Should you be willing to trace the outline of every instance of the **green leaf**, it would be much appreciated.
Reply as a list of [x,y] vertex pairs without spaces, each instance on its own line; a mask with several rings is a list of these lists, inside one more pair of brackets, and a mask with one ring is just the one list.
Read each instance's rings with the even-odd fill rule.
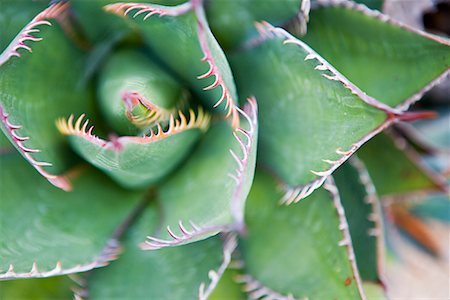
[[261,293],[263,287],[270,289],[272,293],[266,291],[267,295],[274,293],[285,295],[291,294],[297,299],[305,298],[312,299],[361,299],[361,284],[354,260],[351,242],[341,204],[335,188],[329,180],[326,185],[332,193],[322,188],[318,190],[299,204],[288,207],[279,205],[280,193],[277,189],[276,183],[270,176],[263,173],[257,173],[247,204],[246,213],[247,233],[241,238],[240,249],[248,276],[243,276],[243,281],[248,284],[259,284]]
[[[143,123],[149,123],[144,125],[148,126],[160,121],[168,121],[170,114],[176,115],[175,106],[181,101],[183,90],[179,84],[168,74],[148,58],[144,53],[134,50],[123,50],[114,53],[109,59],[100,74],[98,92],[100,108],[106,120],[112,128],[121,134],[135,134],[139,131],[137,127]],[[141,111],[136,112],[140,107]],[[142,122],[138,122],[141,118]],[[132,115],[127,116],[127,113]]]
[[[210,30],[201,5],[201,0],[173,7],[149,4],[117,3],[104,7],[109,11],[123,16],[129,13],[140,30],[146,43],[162,61],[182,79],[192,87],[195,94],[207,107],[217,106],[228,111],[227,115],[232,115],[234,124],[237,125],[238,116],[236,110],[237,96],[232,74],[225,55]],[[149,19],[141,20],[141,16]]]
[[[349,82],[312,50],[306,45],[297,40],[281,29],[276,29],[267,24],[260,25],[262,41],[255,41],[256,46],[247,48],[244,52],[234,55],[231,60],[241,95],[255,95],[259,102],[261,127],[259,161],[277,174],[292,189],[285,201],[293,202],[305,197],[322,184],[326,177],[346,159],[363,143],[389,124],[384,111],[389,109],[363,94],[359,89]],[[285,40],[294,43],[285,45]]]
[[267,21],[273,24],[279,24],[295,16],[299,10],[300,6],[301,0],[267,0],[263,1],[257,0],[211,0],[206,2],[206,12],[212,31],[224,49],[228,49],[237,47],[247,38],[256,34],[254,22]]
[[[50,182],[64,189],[70,189],[70,185],[63,179],[51,174],[59,174],[64,171],[72,164],[73,158],[63,138],[57,131],[55,124],[56,118],[73,113],[89,112],[93,101],[88,88],[79,85],[79,80],[84,59],[84,54],[67,39],[57,24],[52,27],[38,25],[41,32],[32,34],[36,37],[43,38],[43,42],[30,42],[24,31],[19,34],[16,41],[5,50],[0,57],[0,61],[4,62],[0,67],[0,111],[2,120],[1,127],[8,137],[25,158],[44,176],[48,178]],[[61,13],[65,9],[64,4],[58,4],[41,13],[40,17],[28,25],[27,29],[31,29],[46,17]],[[28,53],[24,47],[33,47],[33,53]],[[26,41],[26,46],[20,46],[20,41]],[[9,55],[20,55],[20,58],[16,57]]]
[[350,160],[337,169],[333,176],[337,186],[348,224],[359,272],[363,281],[379,282],[382,276],[380,267],[383,263],[382,251],[384,246],[382,234],[383,232],[381,210],[380,204],[374,187],[363,163],[352,156]]
[[56,299],[61,300],[65,299],[68,300],[73,299],[73,293],[70,288],[75,283],[65,276],[59,276],[57,277],[22,280],[2,281],[0,282],[1,298],[3,300],[31,300],[29,299],[38,300],[43,300]]
[[[211,270],[217,270],[222,266],[224,258],[223,245],[220,237],[213,237],[203,241],[179,247],[154,251],[143,251],[138,248],[138,244],[147,233],[159,231],[158,209],[152,204],[137,224],[129,232],[124,243],[124,254],[107,268],[97,269],[90,275],[88,285],[90,299],[171,299],[198,299],[200,285],[209,283],[208,274]],[[227,252],[226,256],[231,254]]]
[[235,131],[225,122],[216,123],[206,134],[188,161],[167,181],[162,184],[159,193],[158,198],[163,216],[163,224],[167,226],[167,232],[160,232],[154,237],[150,237],[143,245],[143,249],[155,249],[183,244],[211,236],[220,231],[241,230],[244,225],[244,205],[253,180],[256,156],[257,133],[256,114],[256,104],[252,102],[246,108],[246,113],[250,118],[241,120],[244,129],[239,129]]
[[74,170],[74,191],[68,193],[51,186],[40,176],[17,154],[0,155],[0,180],[2,195],[0,202],[0,234],[2,238],[0,242],[0,278],[15,278],[44,277],[84,271],[103,265],[117,253],[112,236],[115,229],[142,196],[142,192],[130,192],[119,188],[93,169]]
[[24,26],[33,19],[33,17],[46,8],[46,3],[43,1],[27,1],[5,0],[1,0],[0,21],[0,28],[2,28],[2,33],[0,36],[0,53],[4,51],[9,44]]
[[433,190],[442,189],[445,185],[437,174],[433,173],[424,166],[419,163],[420,159],[413,149],[409,147],[404,141],[397,137],[397,146],[392,138],[383,134],[377,136],[364,145],[358,153],[358,157],[362,159],[367,168],[379,195],[384,195],[406,193],[423,190]]
[[211,300],[227,300],[225,299],[234,300],[243,300],[247,299],[244,294],[240,285],[235,281],[238,276],[238,271],[231,269],[227,269],[220,280],[217,286],[211,295],[208,299]]
[[93,126],[88,129],[88,120],[83,121],[84,115],[80,116],[73,125],[73,115],[66,122],[63,118],[58,121],[58,128],[63,134],[68,135],[69,141],[75,151],[90,163],[103,171],[116,181],[123,186],[133,188],[141,188],[157,182],[170,172],[187,156],[202,132],[208,127],[210,117],[200,109],[197,115],[190,109],[189,122],[181,112],[176,122],[172,114],[167,130],[163,130],[159,123],[155,133],[152,129],[149,134],[142,137],[134,136],[111,137],[109,142],[92,134]]
[[405,109],[412,103],[420,99],[424,92],[434,85],[433,81],[450,68],[450,44],[449,40],[430,35],[399,24],[378,12],[369,10],[360,5],[345,1],[311,11],[307,35],[302,39],[339,70],[345,76],[365,92],[392,107],[396,106]]

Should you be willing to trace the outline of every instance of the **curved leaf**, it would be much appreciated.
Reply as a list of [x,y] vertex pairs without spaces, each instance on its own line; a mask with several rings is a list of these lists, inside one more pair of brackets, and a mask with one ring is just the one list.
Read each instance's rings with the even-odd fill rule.
[[16,154],[0,155],[0,180],[2,195],[0,202],[0,229],[2,238],[0,242],[0,278],[18,278],[45,277],[84,271],[104,265],[117,254],[116,241],[111,239],[114,230],[142,196],[142,192],[130,192],[119,188],[93,169],[74,170],[74,190],[68,193],[52,187]]
[[338,188],[342,204],[345,210],[346,217],[348,224],[359,272],[363,281],[380,282],[383,276],[382,271],[382,265],[384,260],[383,253],[384,249],[382,219],[380,203],[373,185],[365,167],[362,162],[353,157],[336,170],[333,176]]
[[401,24],[376,11],[372,11],[351,1],[320,1],[328,6],[311,11],[311,20],[308,25],[308,34],[302,39],[331,63],[348,78],[364,91],[379,100],[393,107],[397,106],[402,109],[406,109],[410,104],[420,99],[422,95],[434,85],[437,78],[441,76],[448,76],[450,65],[450,40],[428,34]]
[[241,113],[249,118],[240,121],[245,128],[234,130],[225,122],[215,123],[207,133],[188,161],[167,181],[161,185],[158,197],[162,213],[162,224],[167,226],[167,232],[160,232],[155,236],[149,236],[147,241],[142,244],[143,249],[156,249],[183,244],[211,236],[221,231],[241,230],[243,226],[244,208],[245,202],[253,180],[256,156],[257,131],[256,114],[256,103],[250,100],[250,104],[246,107],[246,112]]
[[9,44],[24,26],[35,16],[46,8],[46,3],[39,2],[35,1],[31,2],[11,0],[2,0],[1,4],[2,8],[0,12],[0,28],[2,28],[2,33],[0,36],[0,53],[4,51]]
[[175,113],[174,108],[182,98],[183,89],[173,78],[141,52],[133,50],[122,50],[114,53],[107,61],[100,74],[98,92],[100,108],[106,120],[112,128],[121,134],[134,134],[139,131],[137,127],[147,127],[161,121],[168,121],[171,113]]
[[77,153],[93,165],[102,170],[123,186],[136,188],[145,186],[161,179],[176,167],[189,152],[204,130],[208,127],[210,117],[200,109],[197,116],[190,110],[189,122],[180,111],[179,115],[180,119],[175,121],[172,114],[166,131],[158,124],[156,133],[151,129],[149,135],[141,137],[133,136],[111,137],[111,141],[106,141],[92,134],[93,126],[88,129],[88,119],[82,124],[85,115],[80,116],[74,124],[73,115],[66,121],[62,119],[58,120],[58,129],[64,134],[69,136],[69,141]]
[[[192,87],[197,97],[202,100],[207,107],[218,106],[228,111],[227,116],[232,116],[233,124],[237,126],[238,118],[237,109],[237,96],[232,74],[225,55],[211,32],[203,11],[201,1],[194,1],[173,7],[149,4],[131,3],[116,3],[106,6],[105,9],[122,16],[129,14],[133,16],[134,22],[142,32],[145,42],[172,70]],[[153,15],[160,15],[158,19]],[[144,16],[142,21],[140,16]]]
[[[51,24],[45,19],[55,17],[64,12],[65,4],[56,4],[43,11],[30,23],[24,29],[1,55],[0,76],[0,111],[2,122],[2,129],[20,152],[39,172],[55,185],[65,189],[70,189],[70,185],[63,178],[59,178],[51,174],[59,174],[67,169],[72,163],[72,156],[64,142],[62,136],[58,133],[54,124],[56,118],[73,112],[78,113],[91,111],[92,99],[89,90],[78,85],[84,58],[83,54],[68,41],[58,26],[48,27],[42,25]],[[41,37],[46,42],[32,43],[33,53],[28,53],[30,41],[38,41]],[[39,25],[40,33],[33,32]],[[50,62],[52,67],[47,67]],[[13,56],[23,56],[18,58]]]
[[247,234],[241,237],[240,249],[245,266],[245,270],[251,278],[246,282],[259,284],[261,293],[264,287],[272,291],[269,295],[275,293],[287,296],[291,294],[295,299],[361,299],[361,284],[354,260],[354,256],[345,216],[335,187],[330,182],[325,186],[330,189],[331,193],[322,188],[318,190],[300,204],[288,207],[279,205],[280,194],[274,181],[270,176],[262,173],[257,173],[247,204],[246,211]]
[[[378,193],[382,195],[406,193],[423,190],[434,190],[445,189],[445,184],[444,180],[420,163],[420,157],[416,154],[412,148],[409,148],[405,141],[396,136],[397,144],[388,136],[384,134],[376,137],[361,148],[357,155],[363,160],[373,181]],[[383,160],[383,164],[379,163]]]
[[[130,231],[124,243],[125,252],[119,259],[106,268],[96,270],[90,275],[88,285],[89,299],[199,299],[199,291],[201,284],[209,281],[208,274],[212,270],[217,270],[223,264],[224,255],[229,256],[229,252],[224,253],[222,242],[219,237],[213,237],[200,242],[180,247],[149,252],[141,251],[137,245],[146,233],[158,231],[158,221],[157,210],[156,206],[150,206],[139,222]],[[232,249],[225,249],[225,251],[232,251]]]
[[389,108],[368,97],[307,46],[294,38],[284,31],[265,24],[260,26],[262,36],[244,51],[233,56],[232,61],[241,95],[254,94],[259,101],[261,129],[259,159],[261,163],[275,172],[287,186],[292,188],[286,196],[286,202],[295,202],[307,196],[323,183],[326,177],[366,141],[390,124],[393,113]]

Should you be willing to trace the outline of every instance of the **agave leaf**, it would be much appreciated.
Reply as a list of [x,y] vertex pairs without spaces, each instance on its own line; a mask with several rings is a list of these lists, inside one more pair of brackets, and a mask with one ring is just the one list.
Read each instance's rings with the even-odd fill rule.
[[209,237],[220,231],[241,230],[243,226],[244,205],[253,180],[256,156],[257,131],[256,116],[256,103],[252,99],[242,114],[249,119],[242,118],[242,129],[233,130],[225,121],[214,124],[204,137],[188,161],[167,181],[162,184],[158,196],[161,211],[163,215],[162,224],[167,226],[167,232],[160,232],[155,236],[149,236],[147,241],[142,244],[142,248],[149,250],[178,245]]
[[437,82],[449,74],[450,62],[450,40],[441,38],[411,28],[391,19],[387,16],[350,1],[326,1],[321,1],[326,7],[311,11],[311,20],[308,26],[308,34],[302,39],[360,88],[370,95],[392,107],[396,106],[405,110],[412,103],[416,101]]
[[354,259],[353,251],[346,221],[336,188],[330,179],[325,186],[330,190],[319,189],[300,204],[288,207],[279,205],[280,193],[273,178],[263,173],[257,173],[247,204],[246,213],[247,234],[241,237],[240,249],[248,276],[242,278],[253,293],[265,293],[268,297],[275,293],[286,296],[291,295],[296,299],[363,299],[361,283]]
[[215,35],[222,46],[226,49],[234,48],[243,42],[246,38],[257,34],[254,26],[254,22],[267,21],[273,24],[279,24],[295,16],[299,10],[302,0],[267,0],[263,1],[257,0],[213,0],[206,2],[206,12],[212,31]]
[[74,124],[73,115],[67,121],[63,119],[58,120],[58,128],[63,134],[68,135],[69,140],[75,151],[93,165],[104,171],[121,185],[133,188],[140,188],[156,182],[165,176],[177,166],[189,152],[202,133],[208,127],[210,117],[199,108],[197,115],[190,109],[189,122],[181,111],[177,120],[171,115],[168,129],[164,130],[159,123],[155,132],[152,128],[149,134],[141,137],[133,136],[125,136],[119,137],[111,136],[110,141],[103,140],[92,133],[93,125],[88,129],[89,120],[84,120],[84,115],[80,116]]
[[75,283],[66,276],[60,276],[56,277],[22,280],[0,281],[0,287],[2,300],[14,300],[25,299],[42,300],[55,299],[62,300],[64,299],[69,300],[73,298],[72,295],[71,286]]
[[[199,296],[200,285],[209,283],[208,275],[211,271],[215,272],[223,266],[226,267],[229,261],[229,256],[236,245],[231,243],[226,244],[228,248],[223,249],[224,245],[219,237],[213,237],[203,241],[180,247],[149,252],[140,251],[138,244],[148,232],[154,232],[158,230],[158,210],[153,204],[147,210],[140,220],[129,232],[124,243],[125,252],[119,259],[106,268],[96,270],[88,277],[89,299],[204,299]],[[217,280],[221,277],[216,272]]]
[[351,157],[349,161],[345,163],[333,174],[345,212],[353,245],[359,272],[361,276],[362,280],[376,283],[381,281],[383,274],[381,274],[383,261],[384,261],[383,252],[384,245],[383,240],[383,233],[381,207],[372,182],[363,163],[355,157]]
[[100,73],[98,93],[101,111],[111,127],[120,134],[135,134],[140,131],[138,128],[145,128],[160,122],[169,120],[171,114],[176,114],[176,105],[182,100],[183,90],[179,84],[168,74],[153,62],[142,52],[133,50],[123,50],[115,53],[108,61]]
[[235,280],[239,277],[237,269],[227,269],[220,280],[217,286],[214,290],[208,299],[211,300],[222,300],[226,299],[239,300],[244,300],[248,298],[246,298],[241,286]]
[[261,35],[260,39],[255,41],[244,51],[233,56],[232,61],[236,76],[238,86],[243,96],[253,92],[260,104],[261,133],[259,158],[261,163],[275,172],[287,186],[286,202],[295,202],[309,195],[324,182],[325,178],[365,142],[390,124],[394,118],[395,112],[372,98],[368,97],[306,45],[297,40],[281,29],[276,29],[268,24],[260,25]]
[[[149,4],[131,3],[117,3],[106,6],[106,10],[122,16],[131,16],[143,35],[145,42],[172,70],[192,87],[196,96],[204,102],[207,107],[217,106],[227,111],[227,116],[232,116],[233,124],[238,127],[238,114],[236,109],[237,95],[232,74],[225,55],[210,30],[200,1],[193,1],[174,7]],[[154,15],[160,15],[159,19]]]
[[2,33],[0,36],[0,53],[4,51],[9,44],[14,38],[21,29],[35,16],[40,12],[46,8],[46,3],[33,1],[33,2],[22,1],[8,0],[2,0],[1,5],[2,8],[0,12],[0,28],[2,28]]
[[[364,145],[358,153],[358,157],[363,160],[373,181],[379,195],[397,194],[425,190],[445,190],[445,182],[438,174],[431,171],[421,162],[421,159],[413,149],[407,145],[405,141],[399,137],[395,137],[397,143],[391,138],[385,134],[376,137]],[[379,163],[383,160],[383,164]]]
[[115,229],[142,196],[142,192],[130,192],[119,188],[92,168],[74,170],[74,189],[70,194],[50,186],[16,153],[0,155],[0,179],[2,195],[0,202],[1,237],[0,250],[0,278],[18,278],[45,277],[85,271],[105,264],[115,256],[118,250],[111,237]]
[[[71,163],[72,157],[61,136],[57,131],[54,123],[57,118],[73,112],[78,113],[87,112],[91,110],[90,104],[92,99],[89,89],[79,86],[78,82],[84,58],[83,53],[68,41],[59,26],[48,27],[47,19],[60,16],[66,10],[66,4],[56,4],[40,13],[37,17],[24,28],[0,56],[0,111],[2,122],[0,126],[22,155],[44,176],[55,185],[65,189],[70,189],[70,185],[63,178],[54,176],[66,170]],[[42,38],[46,42],[35,42]],[[26,51],[30,51],[32,46],[32,54]],[[42,32],[33,32],[38,29]]]

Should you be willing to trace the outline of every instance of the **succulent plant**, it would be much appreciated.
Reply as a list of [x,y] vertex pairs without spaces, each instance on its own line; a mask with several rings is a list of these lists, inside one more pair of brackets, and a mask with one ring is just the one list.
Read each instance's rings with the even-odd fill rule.
[[[379,12],[381,1],[364,1],[373,8],[345,0],[209,0],[160,0],[150,3],[115,2],[110,0],[34,1],[0,0],[0,51],[1,175],[1,208],[0,279],[5,299],[35,298],[58,299],[70,296],[70,276],[76,283],[75,298],[100,299],[244,299],[246,293],[250,299],[375,299],[389,283],[384,280],[382,264],[384,260],[383,209],[378,198],[426,190],[448,191],[440,170],[431,171],[416,160],[423,148],[403,122],[434,117],[434,112],[407,109],[450,73],[450,40],[409,27]],[[426,246],[427,231],[408,231]],[[411,212],[401,207],[384,218],[405,214],[411,221]]]

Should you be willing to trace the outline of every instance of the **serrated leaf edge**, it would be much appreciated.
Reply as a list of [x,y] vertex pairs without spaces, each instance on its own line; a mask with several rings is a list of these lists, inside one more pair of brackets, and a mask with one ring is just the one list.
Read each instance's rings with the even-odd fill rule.
[[410,26],[392,18],[389,16],[377,10],[373,10],[369,8],[363,4],[357,3],[353,1],[347,0],[317,0],[316,4],[323,7],[342,7],[347,9],[351,9],[362,13],[367,16],[375,18],[383,22],[416,34],[444,45],[450,46],[450,40],[433,34],[428,33]]
[[221,264],[217,270],[212,269],[208,272],[208,276],[210,281],[208,285],[202,282],[199,287],[198,300],[204,300],[208,299],[216,287],[229,265],[231,261],[231,256],[237,246],[237,238],[235,234],[228,234],[225,238],[223,249],[223,260]]
[[146,14],[143,20],[147,19],[154,15],[156,15],[160,17],[165,16],[177,16],[182,15],[186,13],[192,9],[192,6],[190,2],[185,3],[177,6],[169,7],[155,4],[135,3],[118,2],[104,6],[104,10],[113,13],[117,15],[126,17],[130,12],[134,10],[136,11],[132,18],[134,18],[142,14]]
[[63,268],[61,261],[57,261],[55,267],[51,270],[42,272],[38,270],[38,264],[35,260],[32,265],[30,272],[26,272],[16,273],[14,270],[14,266],[10,264],[7,272],[0,275],[0,280],[6,280],[24,278],[40,278],[63,275],[88,271],[95,268],[100,267],[107,265],[110,261],[115,260],[122,251],[121,247],[119,243],[116,239],[112,239],[107,242],[106,247],[102,250],[101,254],[96,257],[93,261],[87,264],[80,265],[80,264],[67,268],[68,269]]
[[339,148],[335,150],[337,154],[341,155],[340,159],[335,160],[323,159],[324,162],[328,163],[331,167],[328,169],[320,172],[311,170],[312,173],[320,177],[308,184],[294,187],[289,186],[285,184],[280,185],[283,191],[284,189],[284,194],[280,201],[283,204],[289,205],[293,203],[296,203],[312,194],[315,190],[319,188],[332,173],[350,157],[365,143],[373,137],[381,132],[387,128],[396,121],[392,119],[388,119],[378,127],[373,130],[356,143],[351,146],[348,150],[344,151]]
[[225,102],[225,110],[228,110],[226,117],[227,118],[231,116],[231,120],[233,128],[237,128],[239,125],[239,119],[238,108],[232,96],[230,91],[226,85],[216,63],[208,44],[205,28],[209,28],[209,26],[203,8],[202,1],[197,1],[193,0],[192,5],[197,18],[197,30],[200,46],[204,56],[201,61],[208,63],[209,67],[207,72],[197,77],[199,79],[205,79],[214,76],[215,78],[214,82],[210,85],[202,89],[205,90],[211,90],[219,86],[222,90],[222,93],[218,101],[212,107],[216,107]]
[[[382,13],[377,10],[373,10],[362,4],[347,0],[319,0],[315,3],[321,7],[340,7],[357,11],[365,15],[376,19],[409,32],[414,33],[423,37],[444,45],[450,46],[450,39],[448,39],[420,30],[394,19],[387,15]],[[422,98],[423,95],[432,88],[442,82],[450,76],[450,68],[443,72],[440,76],[433,80],[419,91],[395,107],[396,110],[405,111],[413,104]]]
[[189,122],[181,111],[178,112],[179,119],[175,119],[172,113],[170,117],[168,129],[165,132],[159,122],[156,126],[157,130],[156,134],[151,128],[149,134],[141,137],[137,136],[126,136],[116,137],[108,141],[104,140],[93,134],[94,125],[89,127],[89,119],[84,120],[85,116],[84,114],[80,115],[74,123],[74,116],[72,115],[66,120],[63,118],[59,118],[56,122],[56,126],[61,133],[68,136],[75,136],[80,137],[103,148],[110,149],[116,151],[121,151],[125,143],[147,144],[158,141],[187,130],[196,128],[206,132],[210,122],[210,115],[204,112],[200,106],[196,114],[191,108],[189,111]]
[[19,33],[11,42],[3,52],[0,56],[0,66],[6,62],[12,57],[20,57],[21,55],[17,50],[23,49],[31,53],[33,49],[24,43],[28,41],[38,42],[42,40],[34,35],[40,31],[37,27],[41,25],[45,25],[52,26],[48,19],[55,19],[68,8],[68,3],[63,1],[52,5],[47,8],[34,17]]
[[367,235],[375,237],[376,241],[377,269],[378,278],[382,286],[384,286],[385,279],[384,278],[384,260],[385,258],[384,229],[381,204],[377,194],[376,189],[364,164],[357,156],[352,156],[349,160],[350,165],[358,172],[360,182],[366,191],[366,195],[363,200],[366,204],[371,206],[372,212],[366,218],[374,224],[374,228],[368,230]]
[[362,282],[356,263],[356,259],[353,248],[351,237],[349,230],[349,226],[346,219],[345,212],[344,208],[341,202],[338,190],[334,182],[333,177],[328,177],[324,184],[324,189],[328,191],[330,194],[338,216],[339,220],[339,230],[341,231],[343,238],[338,244],[338,246],[345,247],[347,252],[348,259],[350,263],[351,268],[353,272],[353,279],[355,280],[360,296],[362,300],[367,300],[362,284]]
[[[243,184],[245,180],[245,172],[248,167],[250,153],[256,145],[254,145],[253,140],[257,134],[257,121],[258,111],[256,99],[253,96],[247,99],[248,103],[244,108],[244,110],[237,108],[238,113],[246,119],[249,125],[249,129],[238,128],[234,130],[233,134],[236,140],[239,144],[242,152],[242,157],[239,157],[234,151],[230,149],[230,153],[237,163],[238,167],[234,173],[228,174],[236,183],[236,187],[233,193],[231,204],[231,213],[234,217],[237,228],[243,229],[244,225],[244,213],[246,197],[242,197],[241,193],[242,193]],[[237,134],[239,134],[246,139],[245,143],[241,137]]]
[[183,222],[179,219],[178,226],[180,232],[181,233],[177,235],[168,225],[166,228],[167,233],[171,236],[171,239],[166,240],[157,238],[152,236],[147,236],[146,240],[138,246],[143,250],[156,250],[167,247],[172,247],[184,244],[198,237],[205,235],[212,235],[216,234],[220,232],[228,232],[232,230],[231,226],[223,225],[212,226],[202,227],[196,224],[192,221],[188,221],[192,229],[187,229]]
[[[237,275],[235,278],[235,282],[239,284],[243,284],[243,291],[248,294],[248,299],[253,300],[265,299],[270,300],[296,300],[292,294],[283,295],[265,286],[260,282],[247,273],[243,275]],[[309,300],[308,296],[301,299],[302,300]]]
[[[157,123],[168,120],[172,114],[176,114],[177,110],[176,108],[170,109],[166,109],[155,104],[148,99],[147,99],[138,92],[132,91],[124,91],[122,94],[122,99],[125,105],[127,118],[136,126],[142,128],[150,125],[154,123]],[[145,115],[139,116],[133,115],[132,111],[134,107],[139,104],[143,105],[147,111]]]
[[1,104],[0,105],[0,115],[2,123],[14,144],[24,158],[45,178],[52,184],[57,187],[66,191],[70,191],[72,188],[71,184],[68,179],[64,176],[54,175],[47,172],[43,167],[50,167],[53,165],[51,163],[47,162],[36,161],[33,157],[33,153],[41,152],[41,150],[37,149],[30,148],[25,146],[23,142],[30,140],[30,137],[24,137],[19,135],[16,131],[20,130],[22,127],[21,125],[13,124],[9,121],[9,114],[5,112]]

